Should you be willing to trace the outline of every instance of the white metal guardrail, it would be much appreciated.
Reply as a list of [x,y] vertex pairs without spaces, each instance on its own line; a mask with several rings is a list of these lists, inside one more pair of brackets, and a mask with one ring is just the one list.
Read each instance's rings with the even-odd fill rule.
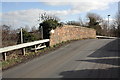
[[[42,45],[44,46],[40,45],[46,42],[49,42],[49,39],[45,39],[43,40],[42,40],[31,42],[20,44],[6,47],[0,48],[0,53],[5,53],[4,56],[5,58],[4,59],[6,60],[6,52],[18,49],[26,48],[27,47],[32,46],[36,45],[35,46],[34,50],[37,51],[35,50],[40,49],[46,47],[46,45]],[[37,45],[40,44],[37,48],[36,44]],[[25,53],[25,52],[24,51],[24,53]]]
[[97,35],[96,38],[103,38],[107,39],[105,38],[110,39],[116,39],[118,37],[114,37],[102,36]]

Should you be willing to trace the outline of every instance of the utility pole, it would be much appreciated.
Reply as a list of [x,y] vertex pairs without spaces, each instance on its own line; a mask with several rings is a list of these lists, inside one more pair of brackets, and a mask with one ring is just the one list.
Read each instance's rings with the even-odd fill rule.
[[111,15],[108,15],[108,25],[107,26],[108,36],[110,36],[109,29],[109,16]]
[[[21,45],[23,42],[23,31],[21,27]],[[23,55],[25,55],[25,48],[23,48],[23,49],[22,52],[23,50]]]
[[22,27],[20,33],[21,31],[21,45],[23,42],[23,36]]
[[[41,37],[43,40],[43,26],[41,26],[39,25],[41,29]],[[39,13],[39,18],[38,20],[40,23],[41,19],[41,15]]]
[[109,16],[111,15],[108,15],[108,29],[109,27]]

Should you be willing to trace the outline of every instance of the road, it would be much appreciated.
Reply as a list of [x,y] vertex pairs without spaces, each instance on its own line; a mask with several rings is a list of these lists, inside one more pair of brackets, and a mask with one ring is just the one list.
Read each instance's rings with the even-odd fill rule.
[[34,59],[28,62],[21,64],[20,65],[7,70],[3,72],[3,78],[118,78],[118,70],[120,67],[118,63],[118,62],[120,58],[120,48],[118,48],[120,45],[120,43],[118,43],[118,39],[88,39],[86,40],[81,40],[73,42],[62,47],[50,53],[40,57]]

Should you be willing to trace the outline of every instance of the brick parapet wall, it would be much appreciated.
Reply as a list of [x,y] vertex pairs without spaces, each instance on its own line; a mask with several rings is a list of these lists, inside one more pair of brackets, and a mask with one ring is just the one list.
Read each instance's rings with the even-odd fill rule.
[[64,27],[57,27],[54,31],[54,33],[51,33],[50,38],[50,46],[52,46],[56,44],[63,42],[61,41],[73,40],[77,39],[90,38],[96,38],[96,30],[89,28],[77,26],[67,25],[62,26]]

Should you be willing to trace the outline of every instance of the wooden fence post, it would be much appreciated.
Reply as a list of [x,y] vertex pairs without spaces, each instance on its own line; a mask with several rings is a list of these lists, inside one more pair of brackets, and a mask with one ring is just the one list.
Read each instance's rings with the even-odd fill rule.
[[35,52],[37,52],[37,48],[36,50],[37,46],[35,44]]
[[3,54],[3,58],[6,62],[7,58],[6,52],[1,54]]
[[25,48],[23,48],[22,51],[23,51],[23,55],[25,55]]

